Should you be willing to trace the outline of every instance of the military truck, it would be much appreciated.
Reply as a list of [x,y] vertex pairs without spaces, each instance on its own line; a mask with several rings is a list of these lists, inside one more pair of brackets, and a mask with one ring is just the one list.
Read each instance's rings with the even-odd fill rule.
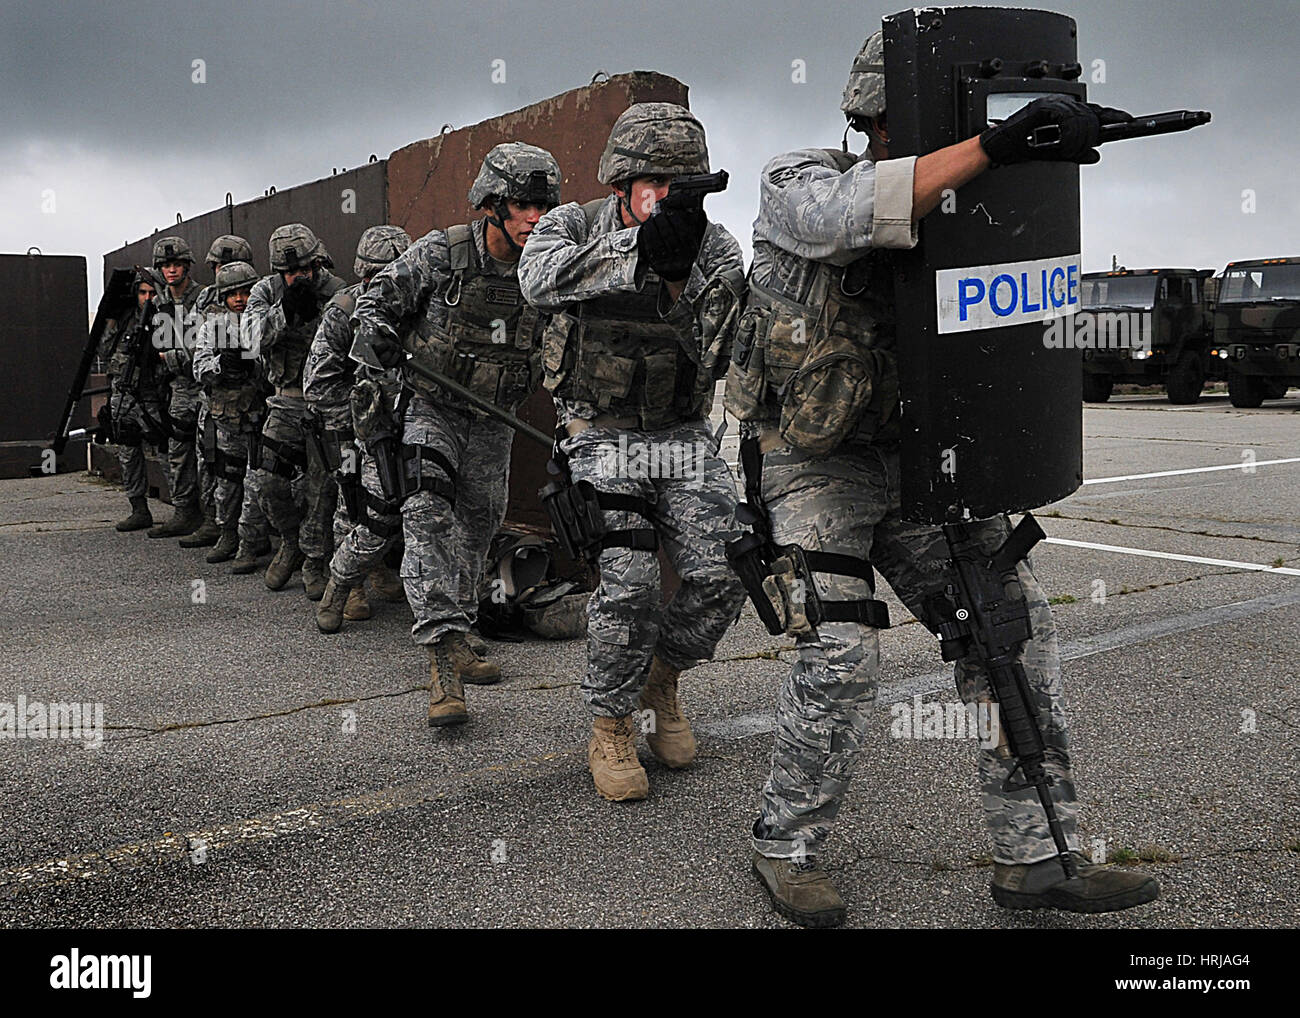
[[1256,408],[1266,399],[1283,398],[1291,385],[1300,385],[1300,257],[1241,260],[1228,264],[1219,280],[1219,293],[1213,316],[1214,332],[1212,354],[1227,370],[1229,396],[1233,407]]
[[1094,317],[1093,344],[1083,346],[1083,399],[1090,402],[1104,402],[1110,398],[1114,384],[1163,385],[1172,404],[1192,404],[1198,400],[1207,378],[1223,378],[1223,366],[1208,354],[1213,334],[1210,307],[1206,300],[1205,281],[1214,274],[1212,269],[1150,268],[1084,274],[1081,278],[1081,313]]

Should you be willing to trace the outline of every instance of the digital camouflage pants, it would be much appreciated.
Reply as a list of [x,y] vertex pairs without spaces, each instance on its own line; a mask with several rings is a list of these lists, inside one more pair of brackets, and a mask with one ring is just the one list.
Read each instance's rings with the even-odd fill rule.
[[[873,710],[879,669],[878,630],[855,623],[827,623],[797,640],[798,658],[778,694],[774,752],[754,833],[754,848],[771,858],[814,857],[827,836],[846,793],[868,728],[879,723]],[[869,559],[910,611],[921,619],[923,597],[944,587],[948,566],[947,545],[939,528],[906,523],[899,518],[899,477],[897,452],[870,447],[813,459],[785,447],[763,456],[762,489],[777,542]],[[1075,787],[1069,758],[1057,636],[1047,599],[1028,565],[1021,563],[1019,573],[1028,604],[1033,634],[1021,654],[1047,750],[1046,771],[1056,780],[1051,791],[1070,847],[1077,847]],[[1002,788],[1013,763],[1003,745],[978,752],[983,811],[998,863],[1033,863],[1057,854],[1035,790],[1008,792]],[[986,671],[964,659],[956,665],[956,687],[965,704],[992,701]],[[817,593],[834,601],[868,597],[866,581],[850,577],[816,574]],[[981,545],[993,552],[1010,531],[1004,515],[982,525]]]
[[[309,558],[328,558],[332,549],[332,522],[337,494],[337,484],[316,457],[308,454],[306,446],[306,430],[309,426],[306,402],[293,397],[273,396],[268,399],[268,412],[263,428],[263,458],[255,477],[256,496],[268,521],[282,537],[296,535],[302,552]],[[298,469],[293,478],[266,468],[268,453],[294,463]]]
[[[371,571],[381,565],[385,555],[402,533],[402,517],[400,512],[386,513],[379,508],[384,499],[374,458],[357,444],[360,462],[362,518],[355,522],[348,516],[341,490],[334,519],[335,552],[330,564],[331,573],[336,580],[351,587],[360,586]],[[376,523],[373,529],[370,523],[372,517]]]
[[124,439],[115,446],[122,471],[125,493],[129,499],[143,497],[147,494],[147,466],[142,444],[145,436],[161,425],[162,409],[155,393],[136,394],[120,389],[115,377],[111,380],[110,411],[115,430],[115,435]]
[[240,541],[252,546],[268,540],[270,526],[256,497],[249,490],[253,472],[248,462],[248,452],[251,439],[256,430],[260,430],[260,421],[242,417],[239,422],[216,418],[218,459],[213,471],[216,522],[225,530],[236,523]]
[[199,501],[205,517],[215,517],[215,500],[216,478],[213,465],[203,453],[205,438],[205,431],[209,426],[210,415],[207,394],[200,390],[196,426],[196,444],[198,452],[197,467],[197,474]]
[[[411,493],[401,508],[405,548],[400,572],[415,619],[411,636],[417,644],[433,644],[444,632],[467,631],[477,621],[478,591],[490,543],[504,519],[507,501],[509,465],[513,433],[505,424],[447,404],[437,405],[417,395],[406,409],[403,444],[431,448],[447,460],[456,472],[454,506],[442,495],[429,489]],[[422,468],[445,478],[439,468],[424,460]]]
[[201,393],[196,387],[173,385],[168,411],[172,421],[173,434],[168,443],[169,482],[172,503],[178,513],[198,513],[201,509],[197,428]]
[[[717,452],[717,445],[706,422],[689,422],[652,432],[593,427],[565,439],[561,447],[568,456],[573,481],[588,480],[601,492],[642,497],[654,506],[654,530],[682,583],[669,603],[662,607],[658,552],[620,547],[604,548],[599,557],[600,581],[588,604],[588,665],[582,689],[585,702],[595,716],[622,717],[634,712],[654,654],[672,668],[683,670],[712,657],[718,642],[740,613],[746,593],[725,558],[724,542],[737,537],[735,481]],[[651,524],[631,511],[603,511],[607,532],[645,528]]]

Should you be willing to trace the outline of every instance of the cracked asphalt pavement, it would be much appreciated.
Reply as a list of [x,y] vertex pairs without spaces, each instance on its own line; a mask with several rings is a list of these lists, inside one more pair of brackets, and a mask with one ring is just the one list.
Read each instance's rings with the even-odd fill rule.
[[[667,772],[642,748],[652,787],[647,802],[612,804],[596,798],[584,761],[589,722],[579,696],[583,642],[490,643],[507,679],[497,687],[469,687],[470,724],[442,732],[425,726],[425,657],[408,641],[409,610],[375,601],[375,618],[322,636],[298,584],[271,594],[258,576],[236,577],[176,544],[112,530],[126,506],[121,491],[83,474],[0,482],[0,545],[7,581],[0,589],[0,703],[102,703],[103,744],[0,737],[0,924],[8,927],[783,926],[749,872],[748,830],[769,758],[774,691],[790,664],[790,640],[769,637],[748,607],[711,662],[685,675],[682,698],[700,736],[700,759],[689,771]],[[1255,411],[1235,411],[1221,395],[1177,410],[1156,397],[1123,396],[1085,411],[1085,487],[1037,514],[1052,542],[1034,551],[1035,568],[1056,604],[1085,844],[1156,874],[1164,891],[1159,902],[1123,913],[1095,917],[1001,911],[988,896],[989,849],[976,794],[973,743],[891,738],[889,703],[920,695],[946,703],[956,698],[932,637],[888,594],[896,627],[884,635],[879,711],[825,859],[849,907],[849,926],[1063,928],[1280,927],[1300,924],[1300,806],[1297,747],[1300,730],[1300,462],[1256,465],[1300,456],[1300,400],[1293,396]]]

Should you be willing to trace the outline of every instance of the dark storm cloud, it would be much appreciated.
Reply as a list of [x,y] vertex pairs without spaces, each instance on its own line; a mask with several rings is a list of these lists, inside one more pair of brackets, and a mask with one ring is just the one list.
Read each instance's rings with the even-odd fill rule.
[[[0,146],[15,157],[0,169],[0,196],[6,206],[0,249],[84,252],[95,280],[101,253],[170,221],[217,207],[229,190],[237,202],[318,177],[436,133],[443,122],[462,126],[588,82],[595,71],[659,70],[685,81],[709,131],[714,163],[733,172],[733,189],[708,207],[746,243],[755,210],[757,173],[768,156],[795,146],[838,144],[843,125],[837,106],[845,75],[862,38],[897,4],[813,3],[391,3],[55,4],[0,12],[0,85],[8,114],[0,126]],[[1295,4],[1147,3],[1048,4],[1079,22],[1079,53],[1090,78],[1094,60],[1105,61],[1105,81],[1089,84],[1093,100],[1143,113],[1182,107],[1211,109],[1215,123],[1189,135],[1109,146],[1100,166],[1083,169],[1084,267],[1103,267],[1113,251],[1130,265],[1153,261],[1220,266],[1229,257],[1291,253],[1300,209],[1291,178],[1299,146],[1292,134],[1297,86]],[[57,194],[58,213],[42,213],[42,193]],[[493,83],[493,60],[504,60],[506,83]],[[205,84],[192,82],[194,60],[204,60]],[[791,80],[794,60],[806,66],[806,83]],[[1254,191],[1257,213],[1241,211],[1246,191]]]

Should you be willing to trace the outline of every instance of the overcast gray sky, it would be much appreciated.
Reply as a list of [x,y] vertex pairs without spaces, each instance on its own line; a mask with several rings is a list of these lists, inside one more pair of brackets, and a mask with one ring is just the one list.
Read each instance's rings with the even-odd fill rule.
[[[176,220],[218,207],[229,190],[237,202],[320,177],[436,133],[443,123],[463,126],[589,82],[593,73],[651,69],[673,75],[690,86],[692,106],[707,127],[713,165],[732,172],[732,188],[707,206],[748,248],[760,167],[770,156],[793,147],[837,145],[844,125],[837,106],[847,71],[862,39],[901,5],[815,0],[793,3],[657,0],[645,4],[604,2],[375,2],[67,3],[55,2],[0,10],[0,91],[7,114],[0,126],[1,251],[83,254],[96,301],[103,253]],[[1298,101],[1300,97],[1300,5],[1294,0],[1246,3],[1090,1],[1047,5],[1077,19],[1086,81],[1096,59],[1105,62],[1105,82],[1089,84],[1090,99],[1139,113],[1182,108],[1212,110],[1215,122],[1185,135],[1107,145],[1101,165],[1082,169],[1084,269],[1108,268],[1112,252],[1130,266],[1169,264],[1220,268],[1233,258],[1300,254]],[[791,82],[793,60],[806,61],[807,83]],[[493,60],[505,60],[506,83],[492,83]],[[195,59],[206,63],[206,84],[191,82]],[[1254,213],[1243,211],[1244,191],[1254,192]]]

